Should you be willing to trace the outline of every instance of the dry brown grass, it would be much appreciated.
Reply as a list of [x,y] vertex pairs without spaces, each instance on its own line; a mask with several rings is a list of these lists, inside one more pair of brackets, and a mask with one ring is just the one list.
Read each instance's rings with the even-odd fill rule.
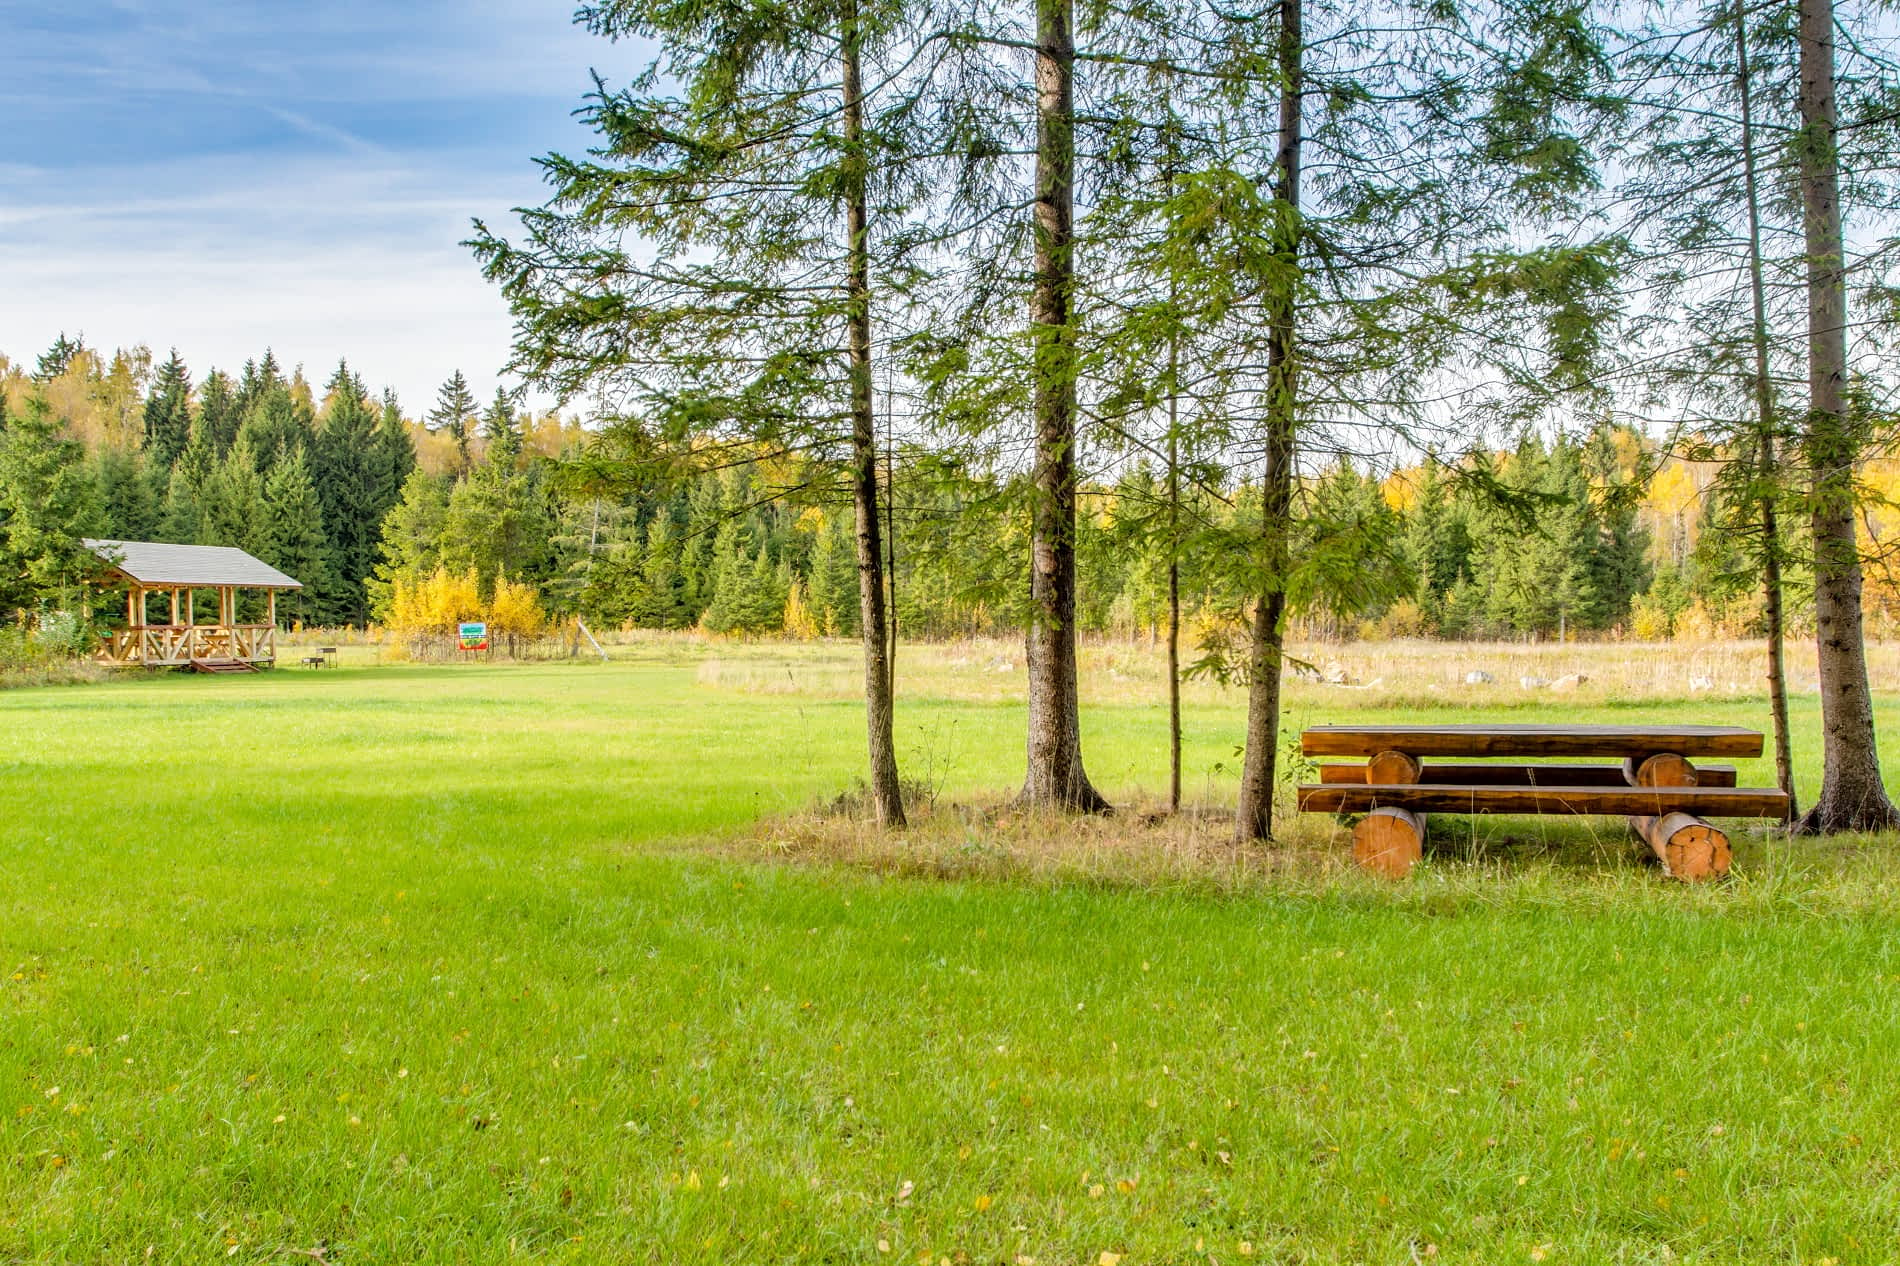
[[1889,917],[1900,900],[1900,858],[1890,837],[1856,835],[1794,841],[1767,825],[1737,826],[1735,870],[1723,883],[1685,886],[1664,876],[1646,849],[1619,819],[1436,819],[1424,864],[1406,882],[1394,883],[1352,865],[1348,829],[1329,817],[1284,815],[1279,838],[1271,844],[1238,845],[1227,812],[1201,811],[1173,816],[1137,809],[1102,818],[1016,812],[1007,806],[942,805],[913,812],[909,830],[885,833],[859,813],[818,810],[763,821],[748,833],[680,841],[680,847],[749,862],[839,868],[898,878],[1200,893],[1218,897],[1274,895],[1302,900],[1368,900],[1441,912],[1514,903],[1561,908],[1719,908],[1733,913],[1787,911]]
[[762,821],[750,833],[725,840],[721,847],[747,859],[844,866],[892,876],[1075,883],[1141,887],[1190,887],[1227,891],[1252,890],[1277,878],[1308,884],[1338,878],[1351,870],[1348,856],[1334,844],[1335,829],[1330,822],[1297,822],[1272,847],[1236,843],[1231,813],[1198,810],[1171,816],[1138,807],[1109,816],[1077,817],[1015,810],[1006,805],[954,805],[914,808],[908,830],[886,832],[860,814],[819,810]]
[[[1765,654],[1759,642],[1451,643],[1406,640],[1294,645],[1286,699],[1292,707],[1348,698],[1358,707],[1509,707],[1566,698],[1585,704],[1765,696]],[[755,693],[849,699],[862,691],[857,645],[841,640],[804,643],[715,641],[695,643],[671,636],[625,641],[616,652],[629,658],[696,658],[700,685]],[[1022,650],[1015,642],[987,639],[903,646],[898,655],[899,694],[997,703],[1021,698],[1023,686]],[[1085,703],[1151,703],[1165,694],[1164,652],[1143,642],[1097,642],[1082,647],[1080,665]],[[1874,643],[1867,648],[1876,691],[1900,685],[1900,643]],[[1798,695],[1816,690],[1813,645],[1801,641],[1790,646],[1790,689]],[[1191,704],[1235,704],[1240,690],[1203,677],[1184,684],[1184,699]],[[1472,673],[1489,674],[1489,682],[1467,682]]]

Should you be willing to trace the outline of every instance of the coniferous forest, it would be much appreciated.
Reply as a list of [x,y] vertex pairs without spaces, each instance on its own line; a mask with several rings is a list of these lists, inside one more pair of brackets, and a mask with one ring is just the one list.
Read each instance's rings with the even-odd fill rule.
[[[394,586],[473,571],[486,591],[501,577],[532,586],[546,616],[578,615],[599,626],[798,636],[856,636],[860,610],[850,502],[817,461],[733,452],[676,480],[628,479],[601,455],[601,434],[554,414],[518,410],[505,395],[478,402],[458,372],[419,418],[340,364],[318,388],[267,350],[232,375],[131,349],[105,356],[63,337],[29,369],[7,366],[0,460],[1,603],[18,617],[67,607],[93,564],[76,542],[86,536],[239,546],[305,582],[305,591],[283,597],[284,618],[310,626],[385,622]],[[1484,638],[1752,636],[1763,618],[1743,551],[1726,528],[1719,461],[1670,458],[1635,430],[1605,427],[1577,440],[1531,435],[1482,457],[1486,483],[1466,469],[1421,460],[1381,471],[1340,459],[1304,480],[1300,551],[1350,561],[1295,608],[1300,624],[1314,636]],[[890,518],[895,621],[910,636],[1006,635],[1022,627],[1026,597],[1021,527],[1004,478],[946,471],[938,454],[899,444]],[[1159,464],[1136,454],[1082,484],[1077,524],[1078,630],[1094,635],[1156,639],[1167,620],[1168,540],[1155,529],[1169,506]],[[1180,499],[1182,607],[1200,638],[1215,641],[1246,603],[1235,571],[1196,544],[1241,531],[1260,512],[1249,487],[1194,487]],[[1882,630],[1899,592],[1879,565],[1870,573],[1869,609]]]

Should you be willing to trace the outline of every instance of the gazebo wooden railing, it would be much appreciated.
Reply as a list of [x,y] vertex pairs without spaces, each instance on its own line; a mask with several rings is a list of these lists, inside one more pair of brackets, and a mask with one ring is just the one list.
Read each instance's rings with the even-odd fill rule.
[[222,626],[202,625],[138,625],[111,634],[110,645],[102,651],[102,660],[117,666],[184,666],[199,662],[273,663],[276,658],[273,623]]

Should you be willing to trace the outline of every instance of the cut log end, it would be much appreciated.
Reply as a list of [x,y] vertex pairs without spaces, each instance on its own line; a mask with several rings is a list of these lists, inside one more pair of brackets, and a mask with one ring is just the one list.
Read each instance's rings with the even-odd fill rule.
[[1369,758],[1366,767],[1365,781],[1370,784],[1393,785],[1416,785],[1421,781],[1422,765],[1417,757],[1395,750],[1384,750]]
[[1631,817],[1631,825],[1650,847],[1670,876],[1686,882],[1698,882],[1727,876],[1731,862],[1731,846],[1726,834],[1708,823],[1687,813],[1676,812],[1657,817]]
[[1697,769],[1689,759],[1676,753],[1662,753],[1652,755],[1638,762],[1632,758],[1624,761],[1625,777],[1631,785],[1646,787],[1691,787],[1701,785]]
[[1377,808],[1368,813],[1354,830],[1353,860],[1362,868],[1389,878],[1405,878],[1421,857],[1426,828],[1425,815],[1396,808]]

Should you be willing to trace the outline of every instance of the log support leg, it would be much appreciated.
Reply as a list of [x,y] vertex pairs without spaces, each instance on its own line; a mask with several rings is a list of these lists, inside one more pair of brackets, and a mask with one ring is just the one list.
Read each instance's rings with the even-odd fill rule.
[[[1687,813],[1674,812],[1655,817],[1631,816],[1631,828],[1647,843],[1670,876],[1686,882],[1698,882],[1727,875],[1732,853],[1727,835],[1708,823]],[[1692,787],[1700,784],[1695,766],[1686,758],[1676,753],[1659,753],[1641,761],[1625,760],[1624,775],[1633,787]]]
[[1398,808],[1378,808],[1369,812],[1354,830],[1353,854],[1355,862],[1364,869],[1393,879],[1404,878],[1421,858],[1426,828],[1425,815]]
[[1674,812],[1657,817],[1630,817],[1631,826],[1645,841],[1671,876],[1686,882],[1698,882],[1727,876],[1731,862],[1731,845],[1725,833],[1689,813]]

